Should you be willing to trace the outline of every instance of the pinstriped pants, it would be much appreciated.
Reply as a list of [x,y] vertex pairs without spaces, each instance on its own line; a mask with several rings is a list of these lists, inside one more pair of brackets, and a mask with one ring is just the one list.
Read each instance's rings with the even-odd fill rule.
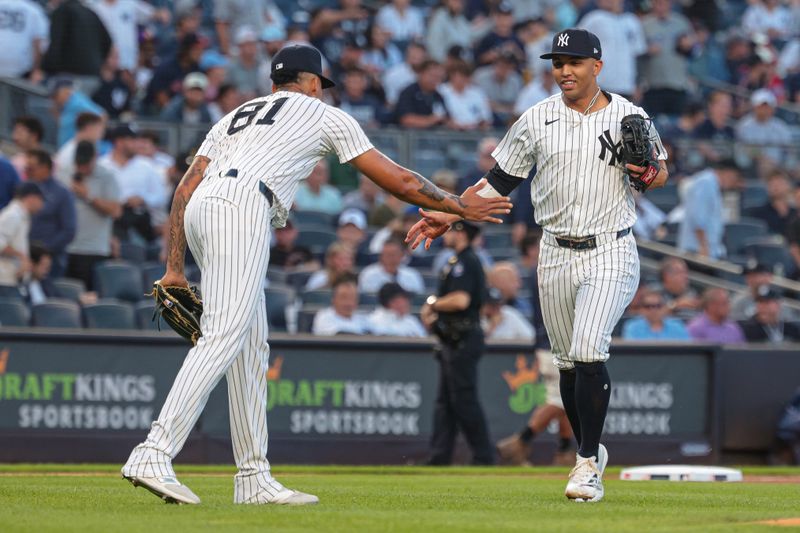
[[263,287],[269,259],[270,224],[270,207],[265,197],[256,190],[249,190],[232,178],[215,178],[201,183],[186,208],[185,227],[188,244],[201,269],[204,312],[201,322],[203,335],[189,352],[178,373],[157,420],[153,424],[145,442],[135,448],[123,470],[124,475],[157,476],[174,476],[171,461],[179,453],[202,411],[211,392],[223,376],[227,378],[233,451],[238,470],[235,480],[234,501],[240,503],[266,499],[284,488],[271,477],[267,453],[267,376],[269,352],[267,319]]
[[558,246],[553,235],[545,232],[543,236],[538,271],[539,289],[544,322],[552,347],[554,362],[559,369],[572,369],[575,362],[605,362],[609,357],[608,351],[613,330],[633,298],[639,284],[640,274],[639,258],[634,237],[631,233],[619,239],[613,235],[598,236],[599,246],[591,250],[574,250]]

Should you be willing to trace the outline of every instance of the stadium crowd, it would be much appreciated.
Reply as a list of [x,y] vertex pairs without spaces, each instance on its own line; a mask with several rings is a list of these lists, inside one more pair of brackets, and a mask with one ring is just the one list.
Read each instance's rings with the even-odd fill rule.
[[[800,160],[797,107],[800,103],[800,1],[542,0],[204,0],[158,1],[0,0],[0,77],[23,78],[48,90],[56,129],[50,137],[40,116],[18,114],[0,160],[0,297],[9,307],[0,318],[44,324],[58,303],[75,324],[100,324],[116,311],[130,327],[149,327],[150,301],[141,302],[147,284],[160,274],[164,226],[174,188],[186,169],[193,152],[167,153],[162,135],[135,126],[142,120],[204,127],[249,99],[270,92],[269,59],[286,43],[307,41],[324,52],[328,74],[338,85],[325,96],[367,128],[484,132],[466,168],[437,170],[430,177],[441,187],[459,194],[492,167],[496,136],[533,104],[559,91],[545,61],[539,58],[559,29],[577,25],[598,34],[603,45],[602,88],[638,102],[655,120],[668,151],[671,181],[666,188],[637,196],[637,237],[675,245],[681,250],[742,265],[749,293],[733,297],[718,287],[699,294],[690,286],[687,263],[675,258],[664,259],[658,278],[644,280],[619,335],[634,339],[700,339],[723,342],[800,340],[794,316],[770,282],[773,274],[796,278],[800,272]],[[342,333],[426,336],[415,313],[424,297],[435,289],[438,271],[452,253],[438,246],[428,253],[408,250],[402,237],[418,216],[416,210],[385,194],[364,177],[352,177],[334,162],[322,162],[299,188],[289,225],[275,231],[268,287],[272,327],[325,335]],[[523,185],[515,194],[515,209],[503,227],[484,228],[478,247],[492,289],[482,317],[489,337],[531,341],[544,333],[535,290],[540,230]]]

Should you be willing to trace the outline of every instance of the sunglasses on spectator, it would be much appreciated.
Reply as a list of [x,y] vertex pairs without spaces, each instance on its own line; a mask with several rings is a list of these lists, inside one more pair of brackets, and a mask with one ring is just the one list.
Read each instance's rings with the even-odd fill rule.
[[642,307],[646,309],[657,309],[663,307],[664,303],[663,302],[659,302],[657,303],[653,303],[643,304]]

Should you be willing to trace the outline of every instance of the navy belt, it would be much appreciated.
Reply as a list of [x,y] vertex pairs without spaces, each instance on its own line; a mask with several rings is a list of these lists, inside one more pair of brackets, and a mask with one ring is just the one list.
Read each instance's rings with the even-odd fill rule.
[[[597,248],[597,239],[595,235],[574,239],[558,237],[555,237],[557,244],[561,247],[577,250],[585,250]],[[616,239],[619,239],[627,235],[631,232],[631,228],[627,228],[616,232]]]
[[[259,192],[265,196],[269,204],[271,208],[274,203],[274,194],[264,182],[259,181]],[[234,168],[230,168],[224,176],[227,177],[238,178],[238,170]]]

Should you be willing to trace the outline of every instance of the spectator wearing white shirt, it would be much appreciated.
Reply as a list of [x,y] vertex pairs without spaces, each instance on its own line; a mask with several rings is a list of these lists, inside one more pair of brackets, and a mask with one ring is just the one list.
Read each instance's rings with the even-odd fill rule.
[[397,283],[388,283],[380,288],[378,295],[379,305],[367,318],[371,335],[399,336],[404,337],[426,337],[426,331],[419,319],[410,313],[411,305],[410,294]]
[[635,15],[624,12],[624,0],[597,0],[598,8],[585,15],[578,23],[578,27],[596,34],[602,46],[602,57],[610,59],[604,62],[603,68],[597,79],[599,85],[605,90],[623,96],[631,101],[636,90],[637,72],[637,57],[648,51],[641,23]]
[[161,149],[161,139],[157,131],[150,130],[140,131],[138,137],[138,141],[136,146],[138,155],[143,158],[162,173],[165,178],[167,177],[170,169],[175,163],[175,158],[170,155]]
[[464,0],[444,0],[442,6],[436,10],[430,19],[426,39],[426,47],[431,58],[438,62],[443,62],[446,58],[448,50],[456,44],[469,49],[476,34],[469,21],[464,14]]
[[362,313],[358,311],[358,290],[355,278],[351,276],[342,276],[334,282],[332,291],[331,306],[318,311],[314,318],[312,326],[312,334],[321,336],[343,334],[352,334],[361,335],[369,333],[367,317]]
[[551,71],[545,69],[541,74],[530,81],[523,89],[520,93],[514,105],[514,114],[521,115],[531,107],[537,103],[547,98],[560,92],[560,87],[556,84]]
[[399,42],[404,42],[423,37],[425,33],[425,24],[422,12],[419,8],[412,6],[410,0],[392,0],[392,2],[382,7],[378,12],[376,18],[377,24],[385,30],[390,33],[392,41]]
[[166,218],[166,209],[168,194],[166,181],[161,173],[144,158],[137,155],[137,134],[127,125],[122,125],[115,128],[109,136],[113,144],[111,152],[100,158],[99,164],[110,172],[116,179],[120,189],[120,196],[123,206],[123,214],[116,224],[115,233],[125,240],[130,237],[129,233],[132,229],[149,243],[157,237],[154,225]]
[[474,79],[475,84],[488,96],[496,123],[503,124],[510,122],[513,117],[515,103],[524,85],[522,78],[516,70],[517,66],[517,57],[512,53],[504,50],[493,64],[482,67],[475,72]]
[[791,36],[793,29],[796,34],[797,28],[791,28],[792,19],[792,15],[789,9],[781,4],[780,0],[755,0],[750,2],[749,6],[742,17],[741,24],[743,29],[751,36],[758,34],[766,34],[771,40],[776,39],[782,39]]
[[169,13],[165,9],[157,10],[146,2],[139,0],[95,0],[89,5],[97,14],[107,29],[119,54],[119,65],[121,69],[133,72],[137,69],[139,48],[138,39],[138,26],[144,24],[157,17],[164,22],[169,21]]
[[751,96],[752,112],[739,120],[735,128],[736,138],[739,142],[756,146],[755,155],[763,156],[775,163],[783,161],[786,151],[792,143],[792,136],[790,128],[783,120],[774,116],[777,103],[775,96],[767,89],[758,89]]
[[75,154],[77,144],[83,141],[88,141],[92,143],[96,146],[105,134],[105,122],[102,116],[92,113],[87,112],[78,114],[76,121],[76,132],[75,136],[64,144],[58,151],[54,159],[55,167],[55,176],[58,181],[67,187],[71,186],[75,169]]
[[406,256],[406,244],[399,239],[389,238],[384,243],[377,262],[364,268],[359,277],[359,290],[368,293],[377,293],[380,288],[387,283],[396,282],[405,290],[412,293],[421,293],[425,291],[424,281],[420,273],[415,269],[402,264]]
[[504,340],[518,340],[530,345],[534,343],[536,336],[534,328],[519,310],[503,303],[503,297],[498,289],[492,288],[488,292],[487,300],[481,311],[481,325],[487,339]]
[[352,274],[354,263],[354,253],[351,247],[341,242],[334,242],[326,250],[324,262],[324,269],[314,272],[309,278],[304,288],[305,291],[317,290],[331,287],[338,278]]
[[472,71],[469,65],[463,61],[458,61],[450,66],[448,70],[448,82],[439,87],[439,91],[445,101],[445,105],[449,112],[455,129],[464,130],[485,129],[491,126],[493,117],[489,99],[482,89],[473,84],[471,79]]
[[44,199],[41,189],[33,182],[24,182],[17,186],[13,200],[0,211],[0,285],[11,286],[16,286],[20,278],[31,270],[28,239],[32,216],[41,211],[44,205]]
[[533,18],[520,23],[516,33],[525,46],[525,55],[527,59],[527,67],[533,79],[539,78],[542,74],[551,72],[551,66],[549,61],[541,59],[540,56],[550,51],[552,39],[553,35],[548,26],[546,21],[542,18]]
[[5,23],[0,23],[0,77],[22,78],[26,77],[36,84],[41,80],[43,75],[40,69],[41,59],[45,50],[49,32],[49,21],[40,7],[30,0],[0,0],[0,12]]
[[393,107],[396,103],[400,94],[405,88],[417,81],[417,72],[419,68],[428,58],[427,53],[424,46],[416,42],[410,42],[406,50],[404,62],[388,69],[383,73],[382,82],[387,103]]
[[338,219],[336,232],[338,241],[343,243],[351,248],[354,252],[358,253],[366,239],[367,220],[363,211],[357,208],[348,208],[343,211]]

